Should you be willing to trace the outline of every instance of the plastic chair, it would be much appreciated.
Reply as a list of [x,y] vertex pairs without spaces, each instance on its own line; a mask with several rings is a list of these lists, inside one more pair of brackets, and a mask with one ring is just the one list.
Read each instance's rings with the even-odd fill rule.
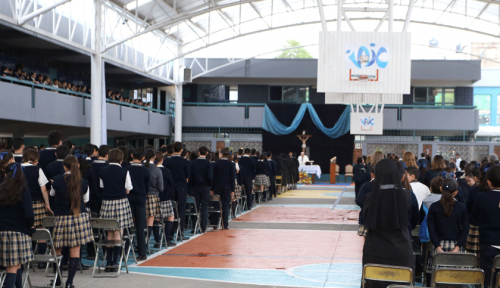
[[186,214],[185,214],[188,219],[187,223],[188,227],[191,227],[192,223],[192,218],[195,217],[196,219],[193,230],[193,235],[198,233],[196,232],[201,231],[200,216],[199,212],[197,209],[195,198],[191,196],[187,196],[186,207]]
[[58,275],[62,276],[60,268],[60,264],[62,260],[62,256],[55,255],[56,253],[52,237],[49,230],[45,229],[36,229],[36,232],[32,235],[31,240],[36,242],[43,241],[46,243],[49,253],[47,254],[34,254],[34,260],[28,263],[26,270],[25,283],[28,282],[30,287],[35,288],[44,286],[35,286],[31,285],[31,281],[29,276],[31,264],[45,263],[46,264],[52,264],[56,266],[56,271],[53,277],[52,288],[54,288],[56,284],[56,280]]
[[478,268],[479,266],[478,260],[476,255],[472,253],[459,253],[443,252],[441,253],[437,253],[434,255],[432,269],[431,284],[435,276],[436,267],[449,267],[460,268],[458,267],[467,268]]
[[353,176],[353,166],[351,164],[347,164],[345,167],[345,182],[350,183],[347,181],[347,177],[351,177],[351,182],[352,182],[354,174]]
[[4,287],[3,286],[5,280],[6,274],[6,270],[2,268],[0,268],[0,287]]
[[219,216],[219,220],[217,225],[213,225],[209,223],[207,226],[216,228],[217,230],[221,230],[223,226],[222,211],[222,205],[221,200],[219,195],[213,194],[215,195],[210,195],[209,202],[214,202],[218,203],[219,207],[217,208],[213,206],[211,208],[209,205],[208,210],[208,214],[218,214]]
[[[500,268],[500,255],[496,255],[494,259],[492,264],[492,268],[490,286],[488,287],[493,288],[493,287],[497,288],[500,287],[500,271],[494,278],[496,270],[499,270]],[[494,281],[495,279],[495,283]]]
[[413,272],[411,268],[405,267],[385,265],[371,264],[367,264],[363,266],[362,279],[362,288],[365,288],[366,280],[379,281],[391,282],[402,283],[408,283],[412,286],[414,284],[413,277]]
[[282,176],[280,175],[276,175],[275,178],[275,185],[277,190],[277,194],[281,195],[282,194],[281,190],[282,186]]
[[436,269],[434,277],[431,283],[431,287],[436,287],[436,284],[455,284],[453,285],[461,284],[476,285],[480,285],[480,287],[484,287],[484,274],[483,270],[475,268],[471,269],[457,268],[449,268],[445,267]]
[[242,211],[244,211],[248,210],[247,200],[246,189],[244,185],[243,184],[242,189],[240,200],[241,203],[240,204],[241,210],[240,215]]
[[[125,242],[122,233],[119,233],[120,236],[120,240],[109,240],[101,238],[98,242],[94,243],[96,254],[92,275],[95,278],[114,278],[118,277],[120,273],[123,260],[129,258],[125,256]],[[116,274],[99,275],[100,276],[95,275],[96,268],[99,274],[101,273],[101,266],[99,258],[100,252],[102,249],[103,265],[106,258],[106,253],[102,247],[121,247],[121,257],[120,255],[118,270]],[[121,229],[120,223],[115,219],[102,219],[99,218],[95,219],[91,219],[91,224],[92,228],[106,230],[120,231]],[[127,261],[125,261],[126,272],[128,275],[128,266]],[[130,234],[126,227],[123,232],[125,235],[125,231],[129,236]]]
[[[179,238],[180,238],[182,242],[181,232],[180,221],[178,210],[177,202],[172,200],[171,199],[171,203],[173,207],[174,211],[174,223],[177,222],[177,226],[174,237],[174,242],[177,243]],[[166,236],[166,241],[168,241],[168,239],[169,235]]]

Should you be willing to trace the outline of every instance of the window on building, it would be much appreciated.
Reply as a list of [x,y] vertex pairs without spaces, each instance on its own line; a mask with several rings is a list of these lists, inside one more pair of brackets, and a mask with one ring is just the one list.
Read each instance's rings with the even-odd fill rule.
[[222,85],[200,85],[200,87],[198,90],[198,101],[201,102],[228,102],[230,99],[230,86]]
[[231,85],[229,89],[229,101],[232,103],[237,103],[238,101],[238,86],[236,85]]
[[269,100],[272,101],[288,102],[297,103],[302,103],[309,102],[309,86],[270,86],[270,95]]
[[491,95],[474,95],[473,100],[474,105],[479,112],[479,124],[488,125],[492,124],[491,123],[490,118],[491,120]]
[[270,86],[270,96],[269,100],[272,101],[282,101],[282,87],[280,86]]
[[453,106],[455,101],[455,89],[453,88],[426,87],[414,87],[414,104],[423,104],[441,106]]

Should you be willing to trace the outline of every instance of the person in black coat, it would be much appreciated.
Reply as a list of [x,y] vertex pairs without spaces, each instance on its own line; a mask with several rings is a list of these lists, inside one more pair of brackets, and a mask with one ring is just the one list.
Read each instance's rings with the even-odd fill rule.
[[198,151],[199,157],[192,161],[191,166],[191,175],[189,183],[191,183],[192,188],[192,192],[196,202],[197,209],[200,213],[201,220],[200,223],[202,234],[206,231],[207,226],[208,212],[208,206],[210,195],[210,189],[213,183],[213,175],[212,166],[210,162],[206,159],[208,152],[208,148],[204,146],[201,146]]
[[446,164],[444,158],[440,155],[435,155],[433,161],[432,161],[430,169],[426,172],[423,184],[428,185],[426,186],[430,187],[431,180],[438,176],[443,172],[446,167]]
[[273,156],[271,151],[268,151],[267,154],[267,160],[270,165],[270,192],[271,196],[270,199],[271,201],[274,194],[274,197],[277,197],[276,182],[277,169],[276,162],[272,159],[272,155]]
[[60,146],[62,143],[62,135],[61,131],[58,131],[54,130],[49,132],[48,137],[48,141],[50,146],[39,152],[40,156],[39,163],[40,169],[41,167],[45,174],[46,173],[45,169],[47,165],[57,160],[55,153],[56,147]]
[[244,180],[244,184],[247,197],[247,206],[249,210],[252,208],[253,200],[253,181],[256,174],[256,163],[250,156],[250,149],[246,148],[244,151],[244,155],[239,159],[239,166],[245,171]]
[[[98,181],[100,172],[101,169],[109,165],[108,161],[108,156],[110,149],[110,147],[106,145],[100,145],[98,152],[98,159],[94,160],[91,164],[92,170],[94,174],[96,181]],[[98,184],[96,189],[93,195],[91,190],[90,200],[91,208],[91,212],[100,213],[101,208],[102,204],[102,200],[103,188],[100,187]]]
[[[213,185],[212,189],[213,193],[220,196],[222,205],[222,209],[223,225],[224,229],[229,229],[228,225],[230,209],[230,204],[231,198],[234,194],[235,184],[235,169],[233,164],[228,160],[229,152],[229,148],[225,148],[221,150],[221,158],[216,164],[214,168],[213,175]],[[212,220],[212,224],[216,224],[218,221],[218,217],[214,217]]]
[[364,176],[366,172],[366,168],[365,167],[362,163],[363,163],[363,159],[362,157],[358,157],[357,159],[357,163],[354,165],[353,170],[353,180],[355,184],[355,196],[356,198],[358,194],[362,184],[363,184],[363,176]]

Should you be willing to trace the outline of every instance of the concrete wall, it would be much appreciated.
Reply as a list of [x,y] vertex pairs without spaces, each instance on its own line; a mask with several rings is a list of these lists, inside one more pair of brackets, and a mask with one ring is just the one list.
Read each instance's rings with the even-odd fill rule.
[[[34,108],[32,108],[32,88],[4,82],[0,82],[0,98],[5,105],[0,105],[0,119],[18,121],[68,126],[83,128],[90,128],[91,110],[90,98],[84,100],[80,97],[71,96],[43,90],[35,89],[34,98]],[[106,105],[107,125],[108,130],[121,131],[129,133],[148,134],[167,136],[171,134],[170,127],[171,118],[170,116],[107,103]]]
[[245,120],[245,107],[215,107],[199,106],[201,107],[193,106],[183,106],[183,126],[186,127],[261,127],[264,108],[262,107],[249,107],[249,118]]

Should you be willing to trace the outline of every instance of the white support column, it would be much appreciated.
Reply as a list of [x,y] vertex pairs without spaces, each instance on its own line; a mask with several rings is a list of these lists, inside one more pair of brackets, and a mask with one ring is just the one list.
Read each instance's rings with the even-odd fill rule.
[[393,26],[394,18],[393,14],[394,8],[394,0],[388,0],[389,8],[389,32],[393,32]]
[[[180,81],[181,79],[180,72],[181,74],[180,67],[184,65],[184,59],[183,57],[174,61],[173,69],[174,74],[175,86],[175,132],[174,139],[177,143],[182,141],[182,111],[183,107],[182,102],[183,86]],[[178,44],[178,55],[182,55],[182,46]]]
[[94,0],[95,10],[94,44],[94,52],[91,56],[91,130],[91,143],[98,146],[106,143],[106,137],[102,138],[103,134],[106,135],[106,131],[102,131],[102,123],[103,109],[105,109],[105,105],[102,105],[102,78],[103,64],[101,50],[102,7],[101,0]]
[[337,0],[337,31],[340,32],[342,31],[342,24],[343,6],[344,0]]

